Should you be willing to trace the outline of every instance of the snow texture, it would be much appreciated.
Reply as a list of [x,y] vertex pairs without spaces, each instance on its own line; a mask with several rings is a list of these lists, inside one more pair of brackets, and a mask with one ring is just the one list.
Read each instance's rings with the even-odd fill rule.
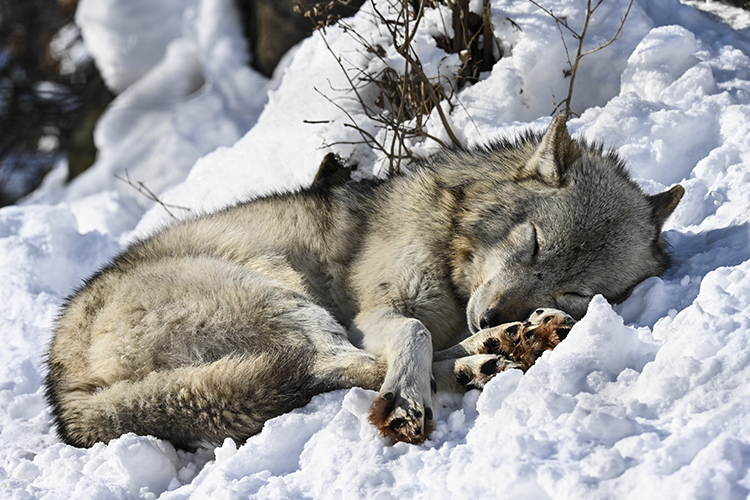
[[[129,242],[170,222],[168,212],[114,178],[114,174],[145,182],[181,218],[249,197],[309,184],[323,155],[332,150],[359,163],[358,175],[380,175],[383,159],[360,145],[349,120],[371,127],[358,106],[342,92],[347,78],[318,33],[295,49],[272,84],[250,70],[245,42],[230,0],[81,0],[77,19],[88,47],[117,98],[96,128],[100,156],[94,168],[70,186],[62,187],[62,166],[22,205],[0,209],[0,493],[0,498],[35,499],[339,498],[746,499],[750,491],[750,47],[748,28],[733,28],[714,15],[670,0],[636,0],[619,40],[583,60],[577,80],[570,131],[619,149],[643,189],[654,193],[680,182],[687,193],[665,228],[674,262],[664,276],[645,280],[627,301],[613,307],[599,296],[557,350],[545,354],[525,375],[515,370],[498,374],[482,392],[437,395],[435,432],[426,444],[387,446],[365,419],[374,392],[356,389],[318,395],[307,406],[267,422],[262,432],[240,446],[229,439],[216,450],[176,451],[169,443],[130,434],[86,450],[64,445],[56,438],[41,386],[50,328],[64,296]],[[479,82],[460,91],[461,106],[446,110],[456,134],[470,144],[514,133],[530,124],[541,129],[567,90],[564,48],[554,21],[526,0],[492,0],[493,23],[505,55]],[[427,73],[447,75],[457,62],[435,46],[431,36],[443,29],[440,12],[434,11],[415,40]],[[615,32],[628,1],[607,0],[596,13],[587,38],[587,49],[601,45]],[[381,62],[360,50],[350,33],[328,27],[325,40],[346,64],[376,69]],[[387,48],[387,65],[404,64],[386,44],[368,6],[349,22],[359,34]],[[583,23],[583,2],[549,0],[542,3],[576,27]],[[747,23],[732,10],[733,27]],[[427,127],[441,137],[435,116]],[[414,145],[427,153],[434,143]]]

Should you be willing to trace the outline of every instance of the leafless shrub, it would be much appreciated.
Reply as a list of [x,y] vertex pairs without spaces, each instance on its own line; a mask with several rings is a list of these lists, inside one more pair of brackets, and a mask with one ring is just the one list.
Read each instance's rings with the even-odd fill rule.
[[[363,114],[373,127],[367,127],[357,122],[354,115],[324,93],[319,92],[347,115],[349,122],[345,125],[359,132],[362,143],[379,152],[387,159],[389,173],[399,171],[403,162],[415,159],[411,144],[430,139],[443,146],[447,145],[443,140],[428,132],[426,127],[427,121],[434,109],[451,144],[458,145],[460,141],[452,129],[441,102],[447,102],[450,109],[457,104],[456,92],[465,85],[477,80],[480,72],[489,70],[501,55],[500,47],[493,33],[488,0],[484,0],[484,8],[481,15],[470,12],[468,0],[393,0],[387,5],[389,12],[384,13],[373,3],[372,12],[376,22],[387,32],[390,43],[404,60],[404,71],[399,71],[386,64],[386,48],[370,42],[351,26],[328,14],[335,2],[321,3],[311,7],[300,6],[300,11],[314,22],[317,29],[322,30],[324,42],[337,61],[347,79],[348,87]],[[436,44],[447,53],[460,54],[461,66],[457,73],[432,77],[426,75],[421,60],[412,43],[427,8],[434,8],[441,4],[450,8],[453,37],[441,36],[436,39]],[[332,49],[325,37],[325,28],[336,22],[355,41],[368,58],[379,60],[378,71],[353,67]]]

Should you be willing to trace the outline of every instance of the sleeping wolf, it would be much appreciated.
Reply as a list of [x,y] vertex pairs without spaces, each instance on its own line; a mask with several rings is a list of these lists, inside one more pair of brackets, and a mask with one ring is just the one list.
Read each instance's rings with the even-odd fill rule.
[[[417,444],[428,438],[431,421],[431,391],[441,388],[481,387],[494,373],[512,367],[527,368],[543,349],[555,346],[573,321],[567,314],[535,308],[556,308],[580,319],[595,293],[619,302],[643,279],[663,272],[668,264],[660,229],[685,192],[681,186],[648,197],[630,180],[618,155],[569,136],[563,116],[557,116],[545,133],[526,132],[522,137],[472,149],[449,149],[388,180],[368,180],[265,197],[177,224],[129,247],[69,297],[58,319],[48,357],[47,393],[61,439],[76,446],[90,446],[128,432],[153,435],[185,448],[222,443],[227,436],[241,442],[259,431],[266,420],[302,405],[319,392],[358,386],[378,391],[369,417],[384,436]],[[531,314],[530,323],[508,323]]]

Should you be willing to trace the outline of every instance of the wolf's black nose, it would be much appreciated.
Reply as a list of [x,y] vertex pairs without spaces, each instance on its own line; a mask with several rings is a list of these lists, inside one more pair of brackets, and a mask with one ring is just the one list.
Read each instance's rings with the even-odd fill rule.
[[502,316],[500,312],[497,309],[491,308],[485,311],[480,318],[480,322],[479,323],[480,329],[485,329],[494,327],[499,325],[503,323]]

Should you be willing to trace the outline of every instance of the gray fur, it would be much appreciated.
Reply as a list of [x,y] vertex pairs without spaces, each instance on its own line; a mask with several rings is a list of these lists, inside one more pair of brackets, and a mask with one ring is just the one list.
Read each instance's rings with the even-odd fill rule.
[[[594,294],[621,301],[639,281],[662,272],[669,264],[659,232],[684,192],[681,186],[649,198],[630,180],[618,155],[569,137],[562,117],[556,118],[545,134],[528,133],[515,141],[502,141],[482,148],[447,150],[409,171],[384,181],[372,180],[265,197],[176,225],[131,246],[69,297],[56,324],[48,359],[47,392],[62,440],[78,446],[90,446],[130,431],[158,436],[183,447],[221,443],[226,436],[241,441],[258,432],[267,419],[304,404],[317,392],[356,386],[380,391],[369,417],[383,434],[408,442],[421,443],[429,433],[433,352],[450,348],[478,330],[524,318],[538,306],[562,309],[580,318]],[[440,387],[455,387],[450,373],[469,372],[487,378],[487,357],[451,361],[437,353],[435,369]],[[498,369],[515,366],[510,360],[501,362]],[[461,356],[488,356],[463,350]]]

